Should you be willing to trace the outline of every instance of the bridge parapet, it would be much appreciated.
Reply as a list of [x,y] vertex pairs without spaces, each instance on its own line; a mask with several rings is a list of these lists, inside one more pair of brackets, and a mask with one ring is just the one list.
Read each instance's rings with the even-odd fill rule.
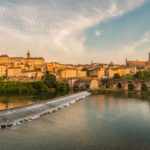
[[104,87],[108,88],[109,86],[109,88],[114,90],[116,89],[129,90],[129,85],[133,84],[132,85],[134,88],[134,90],[139,91],[141,91],[143,85],[146,86],[149,91],[150,91],[150,80],[139,80],[123,79],[102,79],[100,82],[100,86],[104,88]]
[[71,88],[86,90],[89,89],[101,89],[106,90],[104,89],[119,90],[125,90],[125,91],[133,89],[137,91],[141,91],[143,86],[144,85],[148,90],[149,92],[150,90],[150,81],[146,80],[140,80],[118,79],[104,79],[100,80],[94,79],[79,79],[75,78],[77,79],[69,79],[68,82]]

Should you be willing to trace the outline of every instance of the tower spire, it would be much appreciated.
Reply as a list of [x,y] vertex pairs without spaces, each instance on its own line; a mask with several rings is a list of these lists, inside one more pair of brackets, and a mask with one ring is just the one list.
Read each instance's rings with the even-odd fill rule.
[[27,57],[28,59],[31,58],[31,55],[28,49]]

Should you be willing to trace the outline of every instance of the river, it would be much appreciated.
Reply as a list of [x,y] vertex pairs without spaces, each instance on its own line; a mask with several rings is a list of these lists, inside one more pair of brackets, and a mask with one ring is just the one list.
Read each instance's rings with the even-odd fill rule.
[[[40,101],[52,99],[60,96],[63,96],[69,93],[61,92],[57,93],[59,92],[51,94],[46,94],[44,93],[40,95],[36,96],[11,96],[13,95],[9,96],[11,95],[4,96],[0,96],[0,110],[8,109],[13,108],[15,108],[21,106],[28,105],[40,102]],[[72,93],[71,91],[70,93]]]
[[2,130],[0,130],[0,134],[1,138],[0,143],[0,150],[150,150],[150,103],[149,96],[134,94],[101,94],[97,95],[92,95],[68,107],[54,113],[24,124],[10,128]]

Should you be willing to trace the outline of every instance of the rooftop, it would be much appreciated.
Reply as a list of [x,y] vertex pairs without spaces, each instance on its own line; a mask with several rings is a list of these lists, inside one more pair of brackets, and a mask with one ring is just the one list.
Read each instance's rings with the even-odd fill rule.
[[45,59],[41,57],[32,57],[30,58],[24,58],[27,59]]
[[9,57],[12,59],[24,59],[24,57]]
[[8,55],[0,55],[0,57],[8,57]]

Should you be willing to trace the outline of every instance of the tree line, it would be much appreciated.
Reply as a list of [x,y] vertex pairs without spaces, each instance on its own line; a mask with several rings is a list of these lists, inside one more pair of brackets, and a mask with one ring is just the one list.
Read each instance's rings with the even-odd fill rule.
[[116,75],[115,73],[113,78],[116,79],[131,79],[135,80],[133,79],[138,80],[150,80],[150,71],[138,71],[136,74],[132,75],[133,74],[128,74],[121,77],[120,75],[116,73]]
[[41,81],[33,82],[16,82],[6,81],[8,82],[1,81],[0,84],[0,94],[6,95],[9,94],[23,94],[28,95],[44,93],[53,93],[57,91],[65,91],[63,92],[69,91],[69,86],[68,84],[64,82],[60,82],[56,81],[56,77],[55,76],[51,74],[47,71],[48,72],[45,72],[44,76],[43,76]]

